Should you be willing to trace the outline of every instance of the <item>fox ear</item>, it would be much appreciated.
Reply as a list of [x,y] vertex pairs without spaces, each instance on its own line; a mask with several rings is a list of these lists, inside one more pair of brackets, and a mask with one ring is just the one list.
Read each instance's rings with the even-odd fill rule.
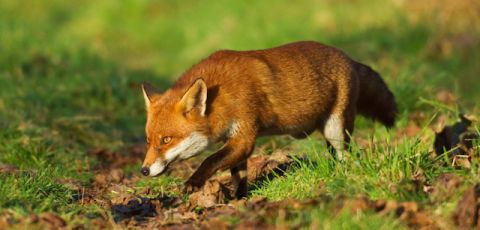
[[183,113],[187,113],[196,108],[201,116],[205,116],[206,107],[207,91],[207,87],[203,79],[199,78],[193,83],[183,96],[181,100],[180,101],[180,106],[183,112]]
[[142,85],[142,90],[145,102],[146,107],[147,111],[149,107],[154,98],[155,97],[159,95],[160,95],[160,91],[158,90],[153,86],[147,82],[144,82]]

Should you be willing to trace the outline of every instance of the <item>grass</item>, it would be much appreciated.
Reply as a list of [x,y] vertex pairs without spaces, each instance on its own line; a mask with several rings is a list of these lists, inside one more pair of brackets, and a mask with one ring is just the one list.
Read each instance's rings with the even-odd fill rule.
[[18,176],[15,177],[0,175],[0,182],[4,185],[0,191],[1,206],[5,208],[12,208],[23,214],[27,214],[30,212],[40,212],[52,210],[55,211],[59,211],[64,210],[72,196],[71,192],[64,186],[56,183],[53,178],[59,174],[58,169],[53,169],[49,167],[35,174],[25,172]]
[[[309,162],[301,162],[297,168],[254,189],[251,195],[260,195],[275,200],[291,197],[306,199],[318,194],[355,196],[362,195],[375,199],[413,200],[439,209],[446,217],[457,198],[450,199],[441,204],[430,204],[428,195],[412,187],[411,180],[420,173],[428,183],[444,172],[453,172],[465,179],[465,186],[477,182],[478,161],[469,169],[458,169],[446,165],[441,157],[435,160],[430,155],[433,138],[430,119],[446,114],[448,123],[457,118],[436,101],[435,93],[446,88],[458,97],[459,106],[462,111],[478,115],[478,65],[480,28],[471,23],[480,21],[469,14],[447,16],[447,10],[462,12],[458,5],[446,5],[435,12],[421,3],[376,0],[360,1],[301,1],[294,4],[290,1],[263,2],[243,1],[121,1],[84,1],[77,3],[62,1],[22,1],[0,0],[0,119],[0,164],[16,165],[21,171],[16,174],[0,174],[0,212],[9,211],[22,215],[51,211],[67,216],[90,211],[71,202],[72,191],[56,181],[63,178],[74,178],[89,186],[93,176],[89,171],[96,162],[85,154],[88,149],[100,147],[117,150],[144,137],[143,128],[145,117],[139,83],[149,81],[164,89],[189,66],[217,49],[259,49],[299,40],[316,40],[338,47],[356,59],[370,65],[380,72],[394,92],[400,107],[399,121],[394,129],[389,130],[364,119],[357,119],[355,137],[374,141],[374,148],[365,148],[353,142],[351,157],[344,163],[334,163],[326,153],[322,139],[314,135],[310,140],[294,141],[284,137],[264,139],[260,142],[274,142],[278,146],[289,146],[295,154],[308,156]],[[370,214],[359,215],[345,214],[332,219],[324,209],[319,208],[310,213],[298,213],[298,221],[319,225],[326,229],[348,228],[377,229],[399,225],[395,220]],[[182,180],[178,178],[164,178],[160,180],[145,180],[137,184],[139,188],[152,187],[156,193],[167,193]],[[412,112],[424,112],[427,118],[418,125],[424,130],[414,137],[398,137],[396,133],[408,126]],[[129,172],[136,173],[135,169],[125,168]]]
[[[265,196],[273,200],[279,200],[291,197],[302,199],[312,198],[322,194],[334,195],[341,194],[352,196],[365,195],[373,199],[391,199],[403,201],[408,200],[426,202],[429,198],[421,191],[415,191],[411,183],[417,175],[421,174],[427,182],[432,181],[442,173],[451,172],[460,174],[465,173],[464,169],[459,170],[445,165],[442,158],[436,161],[429,154],[429,143],[424,143],[413,137],[412,139],[403,139],[395,146],[391,146],[379,144],[373,148],[363,149],[354,144],[348,159],[343,162],[335,162],[324,147],[318,147],[318,141],[314,140],[307,141],[300,147],[313,146],[304,150],[308,160],[300,162],[298,167],[286,173],[286,176],[267,181],[253,191],[253,195]],[[389,136],[379,142],[388,143]]]
[[299,212],[297,218],[289,224],[294,226],[297,222],[301,226],[303,221],[309,223],[309,229],[405,229],[405,227],[391,216],[380,217],[372,213],[351,213],[348,211],[343,211],[335,216],[328,212],[331,207],[321,207],[313,210],[309,213]]

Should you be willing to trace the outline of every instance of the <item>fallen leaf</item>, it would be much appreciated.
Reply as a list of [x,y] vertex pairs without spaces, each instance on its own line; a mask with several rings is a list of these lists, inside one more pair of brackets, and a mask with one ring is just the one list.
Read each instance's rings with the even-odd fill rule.
[[479,223],[480,219],[479,213],[480,205],[479,206],[480,198],[480,184],[477,184],[466,191],[461,199],[458,203],[455,211],[453,215],[453,219],[455,224],[460,228],[465,229],[469,229],[479,227]]
[[407,137],[413,137],[417,135],[417,134],[421,132],[421,128],[416,124],[414,122],[410,122],[408,126],[405,128],[404,133]]
[[452,162],[452,166],[457,166],[467,168],[471,168],[471,157],[467,155],[455,155],[453,158]]
[[99,174],[95,175],[94,179],[95,183],[99,184],[100,185],[104,185],[108,183],[108,176],[104,174]]
[[408,218],[407,222],[410,227],[414,229],[439,229],[438,227],[434,225],[434,221],[424,212],[415,212]]
[[436,99],[441,102],[449,105],[453,104],[457,101],[457,97],[450,91],[446,90],[440,90],[436,95]]
[[412,111],[409,116],[409,120],[413,121],[415,124],[419,124],[426,120],[427,119],[427,115],[422,111]]
[[66,226],[66,224],[65,220],[56,214],[51,212],[46,212],[48,213],[44,213],[40,214],[39,218],[42,223],[45,223],[50,226],[50,229],[58,229],[58,228]]
[[345,209],[349,210],[350,213],[355,214],[359,212],[363,212],[367,210],[368,208],[372,206],[367,198],[363,197],[361,198],[351,199],[347,199],[343,204],[343,209]]
[[381,215],[386,215],[391,213],[397,210],[398,206],[399,206],[397,202],[392,200],[384,201],[385,200],[381,200],[376,202],[375,203],[375,210]]
[[3,226],[5,230],[8,226],[13,224],[14,222],[14,217],[12,213],[7,211],[4,211],[0,213],[0,230]]
[[120,182],[122,181],[124,177],[124,173],[122,169],[113,169],[109,171],[111,172],[110,173],[109,176],[113,182]]
[[268,156],[261,155],[259,156],[250,157],[247,164],[248,166],[247,178],[249,183],[253,183],[260,182],[265,179],[273,177],[278,175],[282,175],[291,165],[293,163],[293,159],[284,151],[278,150],[273,153],[272,155]]
[[218,204],[224,204],[227,198],[231,200],[230,193],[226,187],[217,180],[213,179],[207,181],[203,187],[199,191],[192,193],[189,197],[189,204],[193,207],[202,207],[207,208],[212,207]]
[[456,194],[456,189],[462,184],[462,180],[457,176],[453,174],[449,173],[445,173],[440,175],[428,189],[427,193],[430,194],[431,200],[434,202],[442,202],[450,198]]
[[0,173],[10,174],[13,173],[17,173],[19,170],[17,166],[13,165],[4,164],[0,164]]
[[212,229],[221,230],[225,230],[229,229],[229,227],[227,223],[222,218],[218,217],[216,217],[209,219],[205,220],[200,223],[200,228],[203,229]]

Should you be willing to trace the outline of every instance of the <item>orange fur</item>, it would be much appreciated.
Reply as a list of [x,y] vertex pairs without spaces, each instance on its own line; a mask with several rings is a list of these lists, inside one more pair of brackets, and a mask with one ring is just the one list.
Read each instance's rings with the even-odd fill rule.
[[[371,118],[376,119],[388,126],[393,125],[396,112],[396,106],[393,95],[378,74],[365,65],[356,62],[337,49],[314,42],[298,42],[270,49],[250,51],[217,51],[191,68],[182,75],[169,90],[161,94],[145,86],[148,116],[146,130],[149,141],[147,155],[144,162],[145,167],[149,166],[157,159],[163,159],[167,150],[194,132],[200,133],[208,138],[210,143],[221,141],[226,143],[222,149],[205,160],[199,168],[186,183],[196,188],[201,185],[218,170],[232,169],[232,174],[236,174],[239,170],[246,170],[245,162],[253,150],[255,141],[258,136],[287,134],[297,137],[303,137],[316,130],[321,131],[327,140],[340,153],[349,140],[347,133],[352,133],[355,114],[360,113]],[[185,111],[183,102],[185,97],[189,97],[191,110]],[[167,144],[160,144],[162,136],[172,136],[172,141]]]

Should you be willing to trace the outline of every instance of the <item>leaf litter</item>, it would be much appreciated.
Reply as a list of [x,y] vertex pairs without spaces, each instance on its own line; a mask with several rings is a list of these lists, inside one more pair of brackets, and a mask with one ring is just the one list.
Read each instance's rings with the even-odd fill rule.
[[[355,212],[373,212],[382,215],[394,216],[405,222],[413,228],[429,226],[433,230],[434,222],[430,216],[415,202],[402,202],[378,200],[371,200],[363,197],[359,198],[352,198],[342,197],[334,198],[321,195],[317,198],[303,201],[292,199],[287,199],[279,201],[270,201],[262,197],[256,197],[238,200],[233,199],[233,187],[228,173],[220,174],[208,180],[200,190],[186,196],[169,196],[163,195],[149,199],[141,194],[133,194],[128,192],[128,181],[120,180],[121,176],[116,175],[122,173],[110,171],[95,177],[95,184],[99,187],[107,187],[112,191],[112,183],[124,182],[124,187],[117,188],[117,196],[107,200],[106,205],[111,211],[114,224],[130,228],[169,228],[180,229],[203,228],[228,229],[235,227],[240,229],[247,228],[254,228],[271,229],[280,227],[271,224],[271,219],[280,218],[288,218],[300,210],[305,211],[311,210],[322,204],[334,206],[337,214],[346,211]],[[248,160],[249,169],[247,174],[248,182],[252,184],[258,183],[275,175],[280,175],[298,162],[283,151],[277,151],[270,155],[259,155],[253,156]],[[231,218],[241,220],[241,222],[229,221]]]
[[[123,167],[140,163],[145,147],[142,143],[125,148],[128,154],[120,154],[107,149],[96,149],[89,151],[88,155],[97,159],[99,163],[92,169],[95,175],[90,186],[84,186],[75,179],[65,178],[56,181],[76,192],[73,201],[83,205],[96,205],[107,211],[95,216],[90,216],[91,223],[100,228],[124,227],[129,228],[163,228],[186,229],[196,228],[237,229],[251,228],[273,229],[281,226],[272,225],[272,219],[283,219],[291,217],[299,210],[306,211],[318,208],[320,204],[333,207],[333,213],[351,212],[349,213],[369,212],[384,216],[394,216],[413,229],[439,229],[434,215],[416,202],[400,202],[392,200],[374,200],[364,197],[333,197],[321,195],[313,199],[305,200],[286,199],[279,201],[270,201],[262,197],[256,197],[238,200],[234,199],[233,188],[229,173],[219,174],[207,181],[200,191],[190,194],[181,194],[174,195],[156,194],[147,188],[141,191],[134,191],[135,183],[142,178],[134,174],[124,172]],[[470,129],[471,121],[462,115],[460,121],[450,126],[446,126],[435,135],[435,152],[442,155],[446,149],[455,164],[455,156],[468,155],[470,159],[478,155],[473,143],[479,137]],[[247,176],[249,184],[260,184],[263,180],[282,175],[297,163],[286,151],[278,150],[270,155],[255,155],[249,158]],[[418,181],[418,188],[430,196],[432,202],[440,202],[453,196],[464,181],[452,174],[441,174],[432,184],[427,184],[421,172],[413,180]],[[464,197],[460,200],[451,220],[458,226],[477,227],[479,219],[480,184],[466,191]],[[0,225],[31,224],[51,229],[65,228],[67,222],[55,213],[47,212],[32,216],[20,222],[6,212],[0,214]],[[171,166],[170,172],[181,171],[185,176],[196,167],[195,163],[184,161]],[[17,173],[18,169],[10,165],[0,165],[0,173]],[[406,131],[410,136],[419,132],[416,127]],[[174,170],[180,168],[190,170]]]

